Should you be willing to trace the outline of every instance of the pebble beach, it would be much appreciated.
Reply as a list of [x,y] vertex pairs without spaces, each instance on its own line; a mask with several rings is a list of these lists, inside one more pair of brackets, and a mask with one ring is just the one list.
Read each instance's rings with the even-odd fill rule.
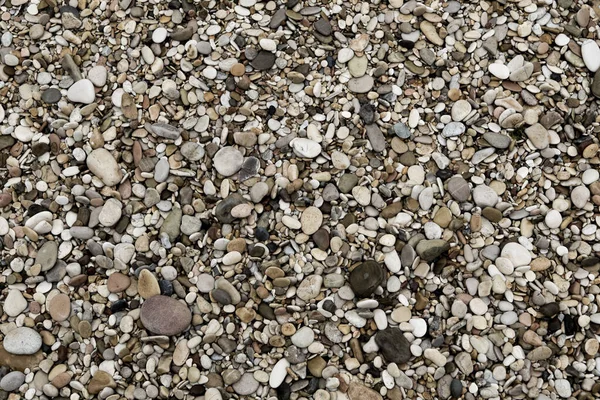
[[0,400],[156,400],[301,400],[594,399],[600,397],[600,115],[600,3],[584,0],[501,0],[497,1],[333,0],[0,0]]

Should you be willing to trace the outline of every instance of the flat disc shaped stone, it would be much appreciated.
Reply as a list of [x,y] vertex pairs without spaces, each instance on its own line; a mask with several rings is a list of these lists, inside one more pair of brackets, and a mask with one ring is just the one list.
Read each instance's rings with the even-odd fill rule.
[[142,305],[140,315],[141,321],[145,328],[156,334],[163,335],[176,335],[187,329],[191,323],[192,315],[188,307],[179,301],[170,297],[160,295],[156,295],[146,300]]

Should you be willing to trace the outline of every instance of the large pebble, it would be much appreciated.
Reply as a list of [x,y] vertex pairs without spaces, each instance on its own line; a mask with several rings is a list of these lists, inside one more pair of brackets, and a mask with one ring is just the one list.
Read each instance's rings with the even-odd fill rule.
[[293,149],[295,154],[300,157],[307,158],[315,158],[320,154],[322,150],[321,145],[313,140],[304,138],[294,138],[290,143],[290,145]]
[[32,329],[27,327],[19,327],[8,332],[5,336],[3,342],[3,347],[8,353],[16,355],[30,355],[35,353],[42,347],[42,339],[39,333]]
[[16,317],[27,308],[27,301],[19,290],[13,289],[8,292],[8,294],[4,301],[3,309],[5,314],[11,317]]
[[217,152],[213,158],[213,164],[218,173],[227,177],[233,175],[239,171],[242,167],[243,161],[243,156],[239,150],[234,147],[228,146],[222,148]]
[[600,69],[600,48],[596,42],[591,39],[586,39],[581,46],[581,52],[583,60],[586,66],[591,72],[595,72]]
[[510,260],[515,267],[524,266],[530,264],[532,259],[530,254],[528,250],[524,247],[518,243],[511,242],[506,244],[503,248],[501,252],[501,256]]
[[144,301],[141,308],[140,317],[143,326],[151,332],[160,335],[166,335],[170,336],[179,334],[188,328],[191,322],[192,318],[190,310],[184,303],[169,297],[161,295],[156,295]]
[[86,162],[88,167],[92,173],[102,180],[103,183],[108,186],[114,186],[118,184],[123,177],[123,175],[116,161],[110,152],[103,148],[99,148],[92,151],[87,157]]
[[70,101],[78,103],[89,104],[93,103],[95,99],[95,91],[94,84],[88,79],[83,79],[76,82],[68,89],[67,93],[67,97]]

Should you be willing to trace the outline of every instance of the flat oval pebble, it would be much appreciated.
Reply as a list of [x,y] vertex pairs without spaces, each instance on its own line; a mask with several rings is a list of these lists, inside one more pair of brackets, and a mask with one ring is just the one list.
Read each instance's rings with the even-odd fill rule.
[[143,325],[146,329],[155,334],[162,335],[176,335],[182,332],[188,328],[191,322],[192,318],[191,312],[187,306],[173,298],[161,295],[156,295],[144,301],[140,310],[140,318]]
[[42,339],[39,333],[30,328],[24,327],[20,327],[11,330],[4,335],[3,346],[8,353],[16,355],[30,355],[35,353],[42,347]]

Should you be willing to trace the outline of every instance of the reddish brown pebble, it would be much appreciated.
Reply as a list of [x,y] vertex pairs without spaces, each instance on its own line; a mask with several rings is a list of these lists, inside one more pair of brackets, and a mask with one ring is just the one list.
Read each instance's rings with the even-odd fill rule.
[[127,289],[130,285],[131,281],[129,277],[121,273],[116,272],[110,275],[107,281],[107,286],[108,290],[112,293],[118,293],[122,292]]

